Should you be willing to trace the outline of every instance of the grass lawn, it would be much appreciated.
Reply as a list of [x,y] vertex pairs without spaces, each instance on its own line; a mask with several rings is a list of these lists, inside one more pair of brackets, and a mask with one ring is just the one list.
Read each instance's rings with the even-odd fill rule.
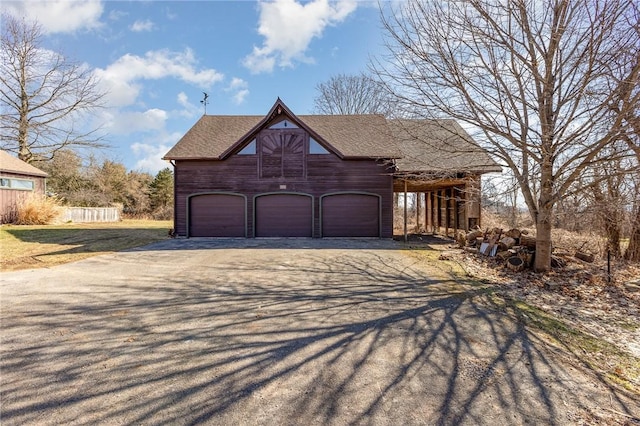
[[28,226],[4,225],[0,226],[0,270],[4,271],[53,266],[83,259],[100,254],[113,252],[144,245],[167,238],[169,229],[172,228],[172,221],[132,220],[125,220],[114,223],[77,223],[56,225]]

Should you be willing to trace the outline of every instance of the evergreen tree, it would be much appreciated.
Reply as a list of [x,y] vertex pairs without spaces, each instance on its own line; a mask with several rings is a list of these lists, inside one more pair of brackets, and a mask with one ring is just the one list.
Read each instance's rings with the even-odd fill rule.
[[149,193],[152,213],[158,219],[164,218],[165,219],[172,217],[173,197],[173,172],[168,167],[159,171],[153,180],[150,185],[150,195]]

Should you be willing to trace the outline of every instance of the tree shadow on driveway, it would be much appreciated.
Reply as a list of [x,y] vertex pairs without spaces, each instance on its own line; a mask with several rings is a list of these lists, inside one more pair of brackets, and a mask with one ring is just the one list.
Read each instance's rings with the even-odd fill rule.
[[166,251],[140,251],[97,257],[73,266],[54,268],[37,276],[33,272],[23,290],[13,287],[18,275],[5,274],[2,286],[2,424],[44,423],[221,424],[570,424],[592,420],[598,405],[631,417],[640,407],[636,401],[606,386],[592,374],[562,360],[568,354],[543,342],[504,308],[493,306],[490,296],[482,289],[463,286],[434,275],[401,251],[231,249],[205,253],[188,253],[181,261]]

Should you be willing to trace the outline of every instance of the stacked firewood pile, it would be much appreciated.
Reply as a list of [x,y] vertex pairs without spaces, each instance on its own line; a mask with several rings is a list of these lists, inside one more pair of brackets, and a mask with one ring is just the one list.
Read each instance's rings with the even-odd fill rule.
[[[502,260],[507,268],[516,271],[521,271],[532,266],[535,256],[536,238],[530,235],[526,229],[510,229],[505,232],[499,228],[483,230],[477,229],[467,233],[460,232],[457,237],[458,245],[465,251]],[[552,266],[557,268],[567,266],[564,257],[571,255],[567,251],[559,250],[552,257]],[[585,253],[578,250],[572,255],[575,257],[586,262],[594,262],[594,255]]]

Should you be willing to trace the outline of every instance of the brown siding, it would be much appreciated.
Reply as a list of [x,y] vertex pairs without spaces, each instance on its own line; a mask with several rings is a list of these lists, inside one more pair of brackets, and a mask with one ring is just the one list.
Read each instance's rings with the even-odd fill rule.
[[27,190],[5,189],[0,188],[0,223],[10,222],[15,215],[17,203],[34,193],[44,195],[45,191],[45,178],[43,177],[29,176],[15,173],[1,172],[0,177],[5,178],[12,178],[30,180],[34,181],[34,190],[32,191]]
[[223,161],[188,160],[177,160],[175,169],[176,199],[175,224],[177,235],[186,236],[186,215],[187,197],[195,193],[220,191],[239,193],[247,195],[248,237],[254,237],[253,210],[253,200],[256,195],[275,192],[296,192],[313,195],[314,211],[313,237],[320,237],[319,202],[320,196],[330,193],[350,191],[357,192],[365,192],[381,195],[381,233],[383,238],[392,238],[392,177],[386,167],[373,160],[342,160],[331,154],[307,155],[306,177],[296,178],[277,178],[263,179],[258,176],[258,155],[234,155]]

